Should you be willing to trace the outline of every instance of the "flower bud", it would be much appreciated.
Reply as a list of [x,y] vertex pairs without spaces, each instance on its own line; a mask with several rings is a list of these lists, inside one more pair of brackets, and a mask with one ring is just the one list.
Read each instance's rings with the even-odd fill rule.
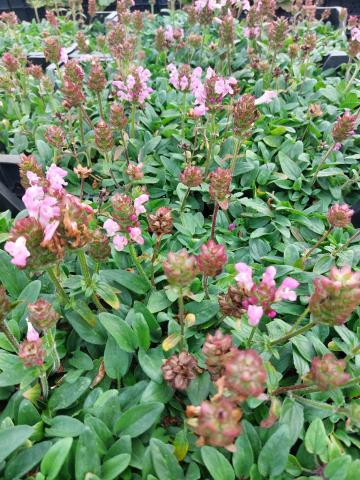
[[199,407],[187,406],[186,414],[189,418],[188,423],[199,437],[197,444],[198,446],[209,445],[216,447],[223,447],[228,448],[233,446],[235,440],[239,435],[241,431],[240,421],[242,414],[241,410],[228,399],[220,396],[217,400],[207,401],[203,401]]
[[79,51],[84,54],[89,52],[89,46],[85,35],[83,32],[79,31],[76,35],[76,41]]
[[183,249],[175,253],[171,252],[169,253],[166,260],[163,262],[163,266],[164,272],[170,285],[180,287],[185,287],[189,286],[197,274],[197,264],[195,256],[190,256],[186,250]]
[[224,382],[225,386],[239,401],[243,401],[250,397],[257,397],[264,392],[267,375],[263,363],[262,359],[256,351],[252,350],[241,350],[233,349],[232,353],[226,360],[224,367]]
[[332,131],[333,138],[336,143],[342,143],[351,136],[354,135],[354,132],[357,119],[357,114],[352,115],[347,111],[341,116],[337,119]]
[[233,104],[233,110],[234,134],[239,136],[245,138],[250,135],[250,131],[253,127],[255,122],[259,116],[259,112],[256,106],[255,101],[256,100],[254,96],[248,94],[244,94]]
[[47,330],[55,326],[60,316],[53,307],[53,306],[43,299],[38,299],[35,303],[29,304],[28,307],[29,312],[28,321],[32,324],[39,330]]
[[127,229],[127,227],[137,224],[137,217],[134,205],[132,199],[128,196],[120,193],[116,193],[111,197],[111,201],[113,209],[113,215],[114,219],[118,222],[123,229]]
[[347,204],[335,204],[330,207],[327,214],[327,218],[329,223],[332,227],[344,227],[350,224],[352,216],[354,212]]
[[45,349],[43,347],[42,339],[39,338],[38,340],[28,340],[26,339],[20,344],[18,354],[25,367],[34,367],[43,365],[46,355]]
[[309,105],[308,111],[309,115],[313,118],[321,117],[323,114],[321,107],[319,104],[313,104],[313,103]]
[[103,152],[107,152],[111,150],[113,146],[112,132],[109,126],[101,118],[96,126],[94,131],[95,139],[95,143],[99,150]]
[[220,207],[226,210],[228,207],[228,197],[230,193],[230,188],[232,177],[231,170],[218,167],[218,168],[209,175],[210,183],[209,192],[214,201],[218,203]]
[[360,303],[360,272],[352,272],[350,266],[345,266],[340,269],[333,267],[328,277],[322,276],[314,279],[314,291],[309,302],[309,307],[314,321],[332,326],[344,324],[349,318],[351,314]]
[[143,167],[143,163],[136,164],[130,163],[129,163],[126,170],[126,174],[133,180],[139,180],[144,177],[144,173],[142,169]]
[[345,372],[346,364],[344,360],[339,360],[331,353],[329,354],[325,354],[322,358],[316,357],[312,359],[311,367],[309,377],[316,385],[319,389],[324,391],[336,388],[349,381],[350,375]]
[[33,155],[28,156],[23,154],[20,158],[21,158],[20,167],[19,166],[20,172],[20,182],[24,189],[27,189],[30,185],[30,183],[27,174],[29,171],[35,174],[41,179],[45,178],[44,172],[41,166],[37,162]]
[[76,107],[81,105],[85,101],[85,97],[81,87],[81,85],[72,82],[66,79],[63,84],[62,91],[64,98],[64,106],[69,109],[72,107]]
[[65,142],[66,142],[64,130],[61,127],[53,125],[48,127],[44,135],[47,142],[56,148],[60,150],[65,146]]
[[203,180],[203,174],[201,168],[196,166],[188,165],[181,174],[180,177],[180,181],[189,188],[196,187],[200,186]]
[[98,262],[105,261],[110,257],[111,251],[110,242],[108,237],[100,229],[96,229],[92,234],[88,249],[88,253],[91,258]]
[[30,64],[27,68],[26,70],[28,74],[29,75],[38,80],[41,79],[44,74],[42,69],[40,65]]
[[2,62],[7,71],[11,72],[12,73],[16,72],[19,68],[19,64],[17,60],[11,53],[7,52],[3,54],[2,58]]
[[127,124],[127,117],[126,117],[124,109],[122,105],[117,103],[112,103],[110,107],[110,121],[111,127],[115,129],[116,128],[120,130],[124,130]]
[[213,240],[209,240],[208,244],[204,244],[200,247],[201,253],[197,257],[197,264],[200,272],[207,276],[215,276],[220,272],[227,261],[227,257],[225,247],[222,245],[216,244]]
[[213,380],[217,380],[223,373],[224,363],[229,355],[233,346],[232,337],[229,335],[224,335],[220,330],[216,330],[215,335],[208,334],[202,349],[202,351],[206,359],[205,362]]
[[171,209],[165,207],[161,207],[154,213],[148,215],[149,227],[150,231],[154,233],[158,236],[166,234],[170,234],[172,232],[173,224],[173,220],[172,216]]
[[96,4],[96,0],[89,0],[88,3],[88,14],[90,18],[93,18],[95,16],[97,8]]
[[65,80],[73,83],[79,86],[81,86],[84,76],[84,72],[78,61],[74,59],[70,59],[65,65],[65,71],[64,78]]
[[44,41],[44,52],[45,58],[49,63],[53,63],[57,64],[60,62],[61,52],[61,47],[56,37],[47,37]]
[[174,354],[168,359],[164,362],[161,368],[164,376],[164,380],[171,385],[174,389],[181,390],[186,390],[189,384],[197,375],[201,371],[198,366],[197,362],[194,356],[182,350],[179,355]]
[[52,11],[46,10],[45,16],[47,21],[48,21],[50,25],[56,28],[58,27],[58,23],[57,18],[54,12]]
[[106,77],[103,71],[101,64],[98,62],[93,62],[91,68],[88,80],[88,86],[90,90],[96,93],[100,93],[105,87],[107,82]]
[[232,316],[236,318],[240,318],[245,312],[244,305],[243,307],[244,294],[243,290],[237,285],[235,286],[230,286],[226,294],[218,296],[218,302],[222,313],[227,316]]

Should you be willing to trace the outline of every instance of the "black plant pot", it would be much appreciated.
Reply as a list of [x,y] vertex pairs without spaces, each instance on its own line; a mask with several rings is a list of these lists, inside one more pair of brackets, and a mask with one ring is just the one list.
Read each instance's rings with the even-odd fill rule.
[[17,155],[0,155],[0,211],[10,210],[13,215],[15,215],[25,208],[21,199],[24,193],[24,190],[20,183],[19,167],[20,157]]

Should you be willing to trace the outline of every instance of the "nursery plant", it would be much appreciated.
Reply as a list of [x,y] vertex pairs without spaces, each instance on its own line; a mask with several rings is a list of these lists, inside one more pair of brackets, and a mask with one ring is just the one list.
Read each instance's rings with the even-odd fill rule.
[[[102,23],[96,19],[97,3],[89,0],[88,25],[73,3],[70,18],[62,16],[61,5],[54,5],[40,23],[20,24],[13,13],[0,14],[1,41],[0,138],[2,152],[19,155],[19,180],[24,209],[13,218],[8,211],[0,213],[0,478],[6,480],[200,480],[270,479],[357,480],[360,474],[359,435],[360,421],[360,232],[356,229],[359,197],[360,20],[343,12],[339,30],[330,25],[326,9],[319,20],[313,0],[287,2],[289,17],[277,16],[276,0],[232,1],[198,0],[178,11],[172,2],[162,16],[133,10],[131,0],[118,0],[113,20]],[[349,61],[335,69],[322,69],[324,58],[336,49],[346,52]],[[49,68],[33,65],[26,55],[35,48],[42,51]],[[77,51],[66,49],[75,42]]]

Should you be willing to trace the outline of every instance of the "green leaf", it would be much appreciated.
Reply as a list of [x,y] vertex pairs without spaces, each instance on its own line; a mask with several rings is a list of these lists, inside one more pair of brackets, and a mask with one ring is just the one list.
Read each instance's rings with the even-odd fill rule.
[[53,418],[50,423],[50,428],[46,428],[45,431],[46,435],[50,437],[77,437],[83,432],[85,427],[83,423],[76,419],[69,416],[60,415]]
[[164,408],[163,403],[153,402],[152,403],[142,404],[132,407],[122,414],[120,418],[115,425],[115,432],[124,435],[128,435],[133,438],[140,436],[157,422]]
[[208,372],[204,372],[196,377],[196,378],[192,380],[187,390],[188,397],[193,405],[199,405],[208,395],[210,390],[211,384],[210,376]]
[[36,145],[36,146],[42,161],[46,164],[47,164],[52,161],[53,154],[52,150],[47,143],[40,139],[35,141]]
[[[328,480],[347,480],[347,476],[351,463],[351,459],[350,455],[344,455],[334,459],[325,467],[324,474]],[[360,471],[358,471],[358,476],[360,473]]]
[[235,474],[233,469],[231,465],[224,455],[214,448],[209,446],[205,446],[201,448],[201,455],[205,465],[210,474],[214,480],[235,480]]
[[29,282],[24,272],[20,270],[11,263],[11,257],[4,251],[0,250],[0,260],[1,282],[10,295],[16,300],[21,293]]
[[145,350],[149,349],[151,343],[150,332],[148,325],[144,317],[141,313],[136,313],[135,318],[133,322],[132,327],[137,337],[139,347]]
[[247,478],[250,474],[250,470],[254,462],[254,454],[251,445],[250,441],[244,429],[235,442],[236,450],[233,456],[232,462],[236,476],[241,477]]
[[125,270],[102,270],[99,275],[109,281],[112,281],[118,284],[139,295],[146,294],[150,287],[147,282],[139,275],[137,273],[129,272]]
[[153,465],[157,476],[160,480],[180,480],[184,479],[184,475],[182,469],[179,464],[177,459],[172,451],[173,448],[165,444],[161,441],[157,439],[153,438],[150,442],[150,447]]
[[258,464],[259,472],[266,478],[279,475],[284,471],[288,461],[288,457],[290,449],[289,430],[287,425],[282,424],[269,438],[261,450],[258,460]]
[[108,340],[106,344],[104,355],[104,362],[106,374],[112,379],[116,379],[120,378],[125,375],[128,370],[131,360],[131,355],[120,348],[115,340],[112,336],[109,336]]
[[326,452],[328,444],[328,440],[324,425],[320,418],[316,418],[316,419],[312,421],[305,435],[305,447],[308,452],[313,454],[320,455]]
[[93,431],[86,426],[84,432],[80,436],[76,446],[75,459],[75,476],[76,480],[83,480],[89,472],[99,475],[101,471],[100,462],[100,458],[97,447],[96,437]]
[[85,377],[81,377],[74,383],[65,383],[61,385],[56,389],[55,389],[50,398],[48,404],[49,409],[53,411],[67,408],[77,401],[86,391],[89,387],[91,382],[90,378]]
[[94,327],[96,324],[97,319],[95,314],[94,313],[84,301],[78,300],[74,303],[73,309],[89,326]]
[[30,448],[25,449],[19,452],[16,456],[12,457],[6,466],[5,473],[5,480],[16,480],[23,476],[31,470],[39,463],[51,446],[53,444],[49,441],[45,441],[36,444]]
[[138,360],[142,369],[146,375],[154,381],[158,383],[162,383],[163,379],[161,368],[164,358],[163,351],[159,348],[151,349],[146,352],[140,348],[138,355]]
[[303,427],[304,422],[304,418],[303,407],[299,404],[290,399],[286,399],[284,402],[281,410],[280,423],[288,426],[289,432],[290,445],[293,446],[299,437]]
[[282,152],[280,151],[278,155],[279,160],[281,168],[284,174],[290,179],[294,181],[298,180],[301,176],[301,170],[295,162]]
[[99,314],[99,319],[102,325],[115,340],[121,349],[125,351],[130,353],[134,351],[137,347],[137,338],[134,332],[128,324],[118,316],[106,312]]
[[46,476],[46,480],[54,480],[58,478],[57,476],[61,469],[65,461],[69,454],[73,442],[73,438],[64,438],[55,443],[47,452],[43,459],[41,463],[40,469],[42,474]]
[[104,462],[102,466],[102,474],[101,476],[102,480],[113,480],[117,478],[127,467],[130,463],[131,455],[127,454],[120,454]]
[[34,428],[25,425],[23,426],[16,426],[4,429],[0,431],[0,464],[4,460],[13,452],[27,440],[34,432]]
[[120,308],[120,302],[114,290],[111,286],[104,282],[98,282],[96,286],[96,294],[109,305],[114,309],[117,310]]

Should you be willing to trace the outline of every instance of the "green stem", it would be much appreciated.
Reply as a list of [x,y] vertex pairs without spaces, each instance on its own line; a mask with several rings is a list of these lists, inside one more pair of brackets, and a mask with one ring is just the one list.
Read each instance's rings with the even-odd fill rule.
[[185,91],[183,94],[182,112],[182,138],[186,139],[185,134],[185,128],[186,110],[186,106],[187,94]]
[[298,395],[294,394],[292,396],[299,402],[305,405],[305,406],[309,406],[313,408],[316,408],[321,410],[330,411],[334,413],[345,413],[347,412],[343,409],[334,407],[323,402],[316,401],[311,399],[304,398]]
[[207,275],[203,275],[203,285],[206,299],[207,298],[209,298],[208,281],[208,277]]
[[79,119],[79,123],[81,138],[82,145],[84,148],[85,144],[85,137],[83,123],[83,112],[81,107],[79,107],[78,112]]
[[254,336],[257,328],[258,327],[254,326],[251,331],[249,337],[247,341],[247,347],[245,348],[250,348]]
[[56,372],[59,370],[60,366],[60,360],[57,349],[55,338],[51,329],[50,329],[46,332],[45,336],[50,349],[50,353],[53,360],[53,371]]
[[158,256],[161,242],[161,235],[158,235],[156,239],[156,243],[154,248],[153,253],[151,260],[152,271],[151,274],[151,282],[154,287],[155,285],[155,262]]
[[181,349],[183,350],[185,346],[185,336],[184,338],[185,330],[184,312],[184,308],[183,293],[182,288],[179,288],[178,293],[178,302],[179,308],[178,312],[179,316],[179,321],[181,329]]
[[326,239],[333,229],[332,225],[321,237],[315,244],[305,255],[302,260],[305,261],[309,258],[315,249]]
[[214,240],[215,236],[215,230],[216,226],[217,216],[219,210],[219,206],[217,202],[216,202],[214,206],[214,209],[212,218],[211,235],[211,240],[215,241]]
[[311,183],[314,184],[316,180],[321,167],[326,160],[332,152],[335,146],[335,143],[332,143],[329,148],[323,156],[320,161],[314,174],[313,179]]
[[128,249],[134,263],[139,273],[144,280],[151,289],[153,288],[151,283],[146,274],[140,263],[139,259],[138,259],[134,245],[131,243],[128,244]]
[[352,358],[358,354],[360,353],[360,344],[358,345],[352,349],[350,353],[346,355],[347,356],[343,359],[346,361],[350,360]]
[[97,92],[97,98],[99,106],[100,115],[103,120],[104,120],[104,114],[101,98],[101,96],[99,92]]
[[180,207],[179,213],[181,214],[183,211],[186,204],[186,201],[189,195],[191,189],[189,186],[183,197]]
[[333,256],[337,254],[341,251],[345,249],[350,244],[360,235],[360,230],[356,232],[355,232],[344,245],[339,248],[332,253]]
[[39,374],[39,378],[41,386],[43,396],[43,400],[46,401],[48,397],[48,394],[49,390],[46,372],[45,368],[41,368],[41,370]]
[[63,288],[60,283],[55,272],[54,267],[47,268],[47,272],[54,285],[57,292],[57,293],[61,299],[62,303],[66,304],[70,302],[70,300],[68,296]]
[[270,342],[270,346],[273,346],[277,344],[281,344],[294,337],[303,333],[304,333],[309,330],[317,324],[313,321],[308,324],[295,331],[291,332],[291,331],[287,333],[287,334],[274,340]]
[[297,319],[293,326],[291,328],[289,332],[287,333],[291,333],[297,329],[297,328],[302,322],[307,315],[309,311],[309,307],[307,307]]
[[356,65],[354,73],[350,79],[344,91],[344,94],[346,94],[351,87],[353,82],[357,75],[360,69],[360,64],[358,65]]
[[19,348],[19,344],[17,340],[9,328],[5,320],[3,319],[0,323],[0,331],[5,335],[7,339],[13,347],[16,352],[17,352]]
[[132,104],[131,113],[131,127],[130,136],[135,139],[135,104]]
[[233,156],[231,162],[230,168],[232,175],[234,172],[238,155],[241,143],[241,137],[237,137],[235,140],[234,151]]
[[213,148],[215,133],[215,113],[213,110],[211,113],[210,134],[209,144],[207,152],[207,156],[205,166],[205,175],[206,177],[208,173],[212,162],[213,152]]
[[[78,250],[78,256],[81,269],[84,279],[86,286],[90,288],[92,291],[92,279],[87,263],[85,254],[83,250]],[[92,292],[91,297],[92,300],[96,306],[98,310],[103,312],[106,311],[99,300],[95,292]]]

